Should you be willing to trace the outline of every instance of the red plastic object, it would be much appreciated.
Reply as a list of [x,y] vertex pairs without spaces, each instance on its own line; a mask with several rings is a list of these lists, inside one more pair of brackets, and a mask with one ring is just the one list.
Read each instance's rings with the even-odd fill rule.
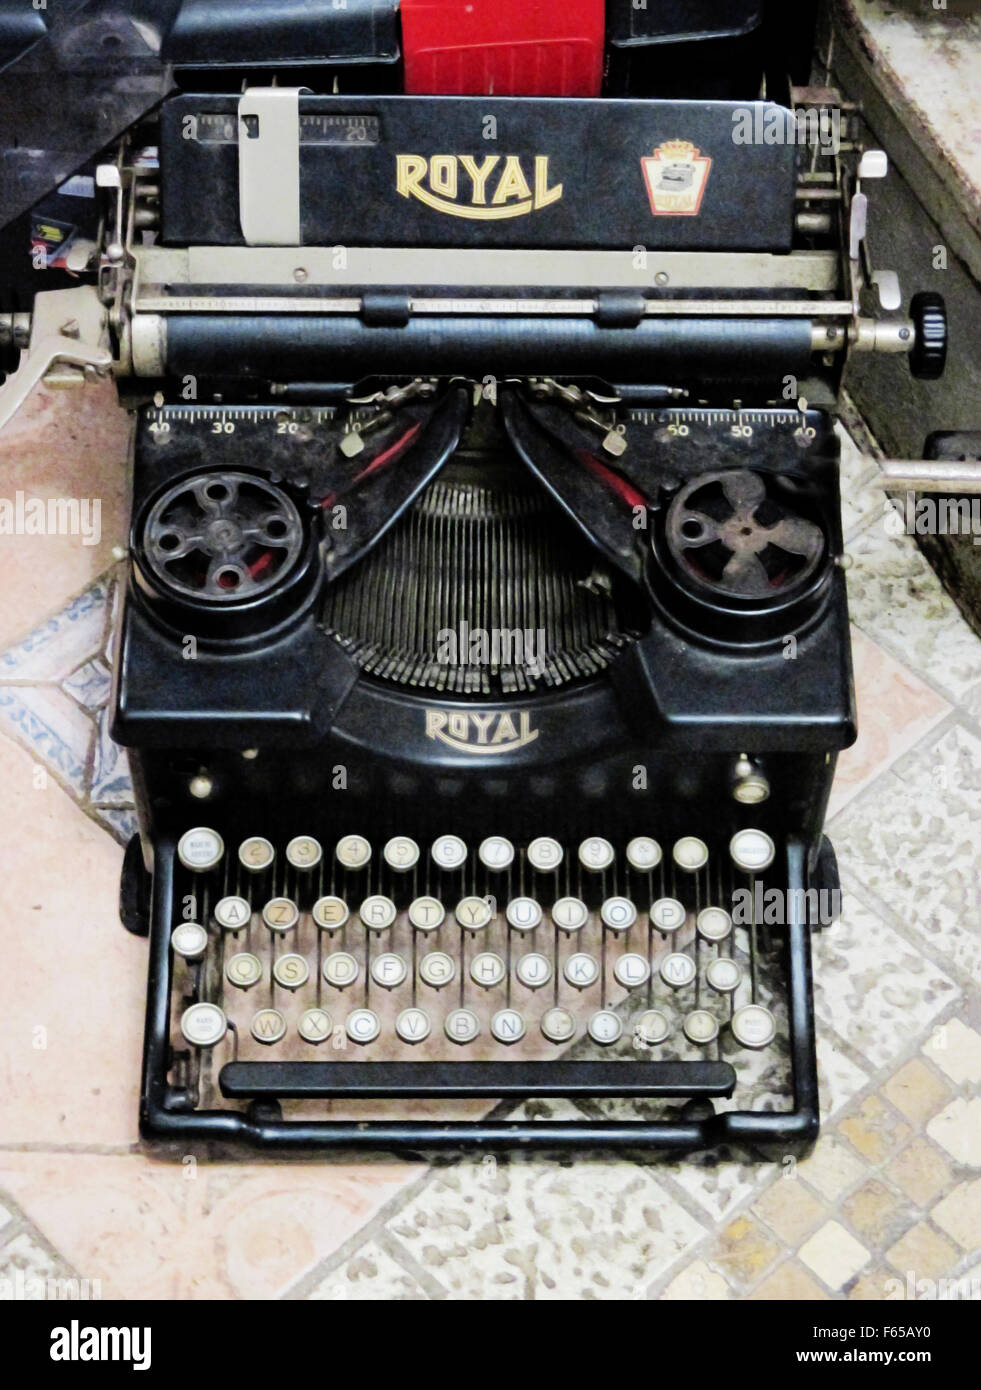
[[400,0],[407,94],[486,95],[597,96],[600,92],[604,55],[605,0]]

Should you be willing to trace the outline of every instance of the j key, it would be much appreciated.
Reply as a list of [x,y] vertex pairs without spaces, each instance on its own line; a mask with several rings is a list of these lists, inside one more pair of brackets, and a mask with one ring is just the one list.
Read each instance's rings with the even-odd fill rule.
[[735,867],[746,873],[761,873],[771,866],[775,856],[775,848],[773,840],[764,832],[753,829],[746,829],[737,832],[732,837],[730,843],[730,856]]
[[214,917],[217,924],[225,931],[238,932],[248,925],[251,919],[251,906],[245,898],[238,896],[226,896],[218,901],[214,909]]
[[542,987],[548,983],[552,977],[552,967],[551,962],[545,955],[538,953],[528,953],[519,959],[515,968],[517,979],[528,988],[537,989]]
[[413,900],[408,909],[408,918],[413,927],[424,932],[436,931],[442,924],[445,918],[445,908],[440,901],[430,896],[423,896]]
[[262,917],[265,924],[271,931],[282,934],[287,932],[296,926],[299,919],[299,910],[295,902],[291,899],[282,897],[272,899],[266,903],[262,910]]
[[422,980],[427,984],[438,989],[452,982],[456,973],[456,965],[452,958],[444,952],[435,951],[425,954],[419,963],[419,973]]
[[398,872],[405,872],[412,869],[418,862],[420,855],[419,845],[411,838],[404,836],[395,836],[386,843],[383,852],[383,858],[390,868]]
[[271,843],[263,837],[249,837],[240,844],[238,852],[239,861],[243,868],[252,873],[262,872],[271,867],[275,858],[275,850]]
[[216,1046],[224,1037],[227,1030],[227,1019],[222,1009],[211,1003],[201,1002],[192,1005],[183,1012],[180,1024],[182,1034],[186,1041],[193,1046],[204,1048]]
[[291,840],[286,847],[286,856],[288,863],[298,870],[305,871],[313,870],[322,860],[322,847],[317,840],[309,836],[298,836]]
[[673,847],[672,856],[675,863],[679,868],[687,872],[695,872],[703,867],[708,862],[708,848],[702,840],[693,836],[687,836],[678,840]]
[[224,853],[224,844],[220,835],[215,831],[206,827],[197,827],[186,832],[181,837],[178,844],[178,858],[185,868],[195,872],[208,872],[220,863]]

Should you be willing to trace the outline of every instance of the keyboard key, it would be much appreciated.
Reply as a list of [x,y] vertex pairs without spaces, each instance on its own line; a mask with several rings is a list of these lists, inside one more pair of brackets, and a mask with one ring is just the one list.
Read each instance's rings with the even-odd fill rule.
[[530,897],[516,897],[509,902],[506,909],[506,918],[510,926],[516,930],[523,932],[530,932],[536,929],[541,923],[543,916],[542,909],[539,903]]
[[408,909],[408,918],[413,927],[424,932],[436,931],[442,924],[445,918],[445,908],[440,901],[430,896],[424,896],[414,899]]
[[429,1015],[423,1010],[417,1007],[411,1007],[401,1011],[397,1017],[395,1025],[397,1035],[404,1042],[411,1044],[417,1044],[425,1040],[430,1034],[432,1025]]
[[622,1023],[618,1015],[608,1010],[601,1010],[592,1014],[588,1022],[587,1029],[590,1037],[596,1044],[607,1045],[617,1042],[622,1035]]
[[445,871],[455,871],[463,867],[466,862],[468,853],[465,841],[454,835],[445,835],[437,838],[431,848],[432,859],[439,868]]
[[469,896],[461,900],[456,907],[454,915],[459,926],[467,930],[473,931],[482,929],[488,926],[492,919],[493,914],[491,906],[485,899],[474,896]]
[[274,981],[284,988],[293,991],[303,986],[309,980],[310,972],[308,962],[303,956],[296,953],[288,953],[277,958],[273,964],[272,970]]
[[482,864],[491,871],[500,872],[505,870],[512,865],[515,853],[514,846],[511,841],[501,836],[490,836],[482,841],[478,850],[478,856]]
[[472,1042],[479,1036],[480,1030],[479,1020],[473,1011],[465,1008],[458,1008],[451,1011],[447,1016],[444,1023],[444,1032],[451,1041],[462,1045]]
[[541,1021],[541,1031],[548,1040],[554,1043],[564,1043],[570,1041],[576,1034],[576,1023],[572,1014],[566,1009],[559,1007],[553,1007],[544,1014]]
[[519,958],[515,968],[517,979],[526,987],[534,989],[540,988],[547,984],[552,977],[552,965],[548,957],[540,953],[528,953]]
[[331,1033],[332,1024],[330,1014],[320,1008],[310,1008],[303,1013],[297,1023],[297,1030],[301,1038],[310,1044],[317,1045],[328,1039]]
[[771,837],[764,832],[753,829],[747,829],[736,832],[730,840],[730,855],[735,866],[747,874],[764,872],[772,864],[775,856],[775,846]]
[[215,831],[206,827],[197,827],[184,833],[178,843],[178,858],[185,868],[195,872],[206,872],[216,867],[220,862],[224,853],[224,844],[220,835]]
[[553,905],[551,914],[554,923],[562,930],[568,932],[574,932],[580,930],[589,920],[589,911],[586,904],[580,899],[573,897],[564,897],[557,900]]
[[238,859],[243,868],[250,872],[256,873],[264,871],[272,866],[275,858],[275,850],[270,841],[262,837],[249,837],[240,844],[238,851]]
[[557,869],[562,861],[564,852],[561,845],[551,837],[538,837],[527,846],[527,856],[528,862],[533,869],[540,872],[551,872]]
[[208,934],[204,927],[197,923],[188,921],[180,923],[171,933],[171,947],[176,954],[191,962],[202,959],[207,952]]
[[577,953],[572,955],[566,960],[563,973],[567,982],[579,989],[585,989],[595,984],[599,978],[600,969],[598,961],[592,956],[586,953]]
[[710,962],[706,968],[705,976],[708,986],[719,994],[727,995],[735,992],[742,980],[742,971],[737,962],[728,957],[718,957]]
[[578,853],[579,861],[582,867],[592,872],[600,872],[606,870],[613,864],[615,856],[613,848],[609,841],[601,837],[591,837],[580,844]]
[[356,834],[343,836],[338,842],[335,851],[336,859],[345,869],[356,871],[365,868],[370,861],[372,852],[370,843],[363,837]]
[[636,953],[625,953],[615,962],[614,973],[616,979],[624,988],[633,989],[645,984],[650,977],[651,972],[649,963],[645,957]]
[[381,1024],[377,1015],[373,1010],[366,1008],[355,1009],[348,1017],[345,1026],[348,1037],[354,1042],[360,1045],[366,1045],[376,1040],[381,1033]]
[[605,926],[614,932],[627,932],[636,921],[637,913],[634,903],[626,898],[617,896],[608,898],[603,902],[600,912],[601,919]]
[[506,976],[506,969],[504,960],[497,953],[483,952],[474,956],[470,966],[470,975],[475,984],[485,988],[489,988],[502,984]]
[[322,972],[324,980],[328,983],[338,988],[345,988],[352,984],[357,979],[359,972],[359,966],[354,956],[346,952],[335,952],[328,955],[323,961]]
[[693,960],[689,955],[682,953],[673,953],[663,958],[660,967],[660,974],[665,983],[676,989],[684,988],[692,984],[695,978],[696,968]]
[[383,851],[383,858],[390,868],[398,872],[405,872],[410,870],[418,863],[420,855],[419,845],[412,839],[406,836],[397,836],[390,839],[386,844]]
[[671,1028],[667,1016],[659,1010],[648,1010],[643,1013],[635,1023],[634,1032],[635,1038],[640,1042],[650,1046],[657,1045],[663,1042],[670,1036]]
[[360,918],[365,927],[371,930],[386,930],[394,924],[397,914],[396,905],[391,899],[383,895],[371,895],[362,902],[359,911]]
[[749,1004],[738,1009],[734,1012],[730,1025],[734,1037],[741,1046],[752,1049],[763,1049],[773,1042],[776,1035],[776,1022],[772,1013],[764,1007],[756,1004]]
[[226,963],[225,970],[226,979],[234,986],[244,990],[251,988],[262,980],[263,972],[262,964],[258,957],[250,953],[245,952],[232,955]]
[[717,1038],[719,1030],[718,1023],[715,1017],[706,1010],[699,1009],[689,1013],[684,1020],[684,1032],[689,1041],[697,1045],[707,1045]]
[[732,930],[732,921],[729,914],[725,909],[715,906],[708,906],[699,912],[696,924],[699,935],[704,939],[710,942],[718,943],[728,938]]
[[626,851],[627,859],[630,866],[639,872],[650,872],[662,862],[662,850],[657,841],[648,837],[636,837],[629,842]]
[[503,1044],[510,1045],[519,1041],[524,1037],[526,1030],[525,1020],[519,1012],[513,1009],[507,1008],[497,1011],[493,1016],[491,1022],[491,1032],[495,1039]]
[[676,898],[660,898],[652,904],[650,911],[651,924],[662,933],[672,933],[680,929],[686,921],[686,911],[683,904]]
[[181,1032],[185,1040],[193,1046],[204,1048],[215,1046],[223,1039],[227,1031],[227,1019],[222,1009],[213,1003],[201,1002],[191,1005],[182,1015],[180,1024]]
[[238,896],[227,896],[220,899],[214,909],[214,917],[216,922],[223,930],[236,932],[247,926],[251,919],[251,906],[245,898]]
[[302,835],[296,837],[289,842],[286,848],[286,856],[288,863],[298,870],[307,871],[311,870],[320,864],[322,857],[322,847],[316,839],[309,836]]
[[427,984],[435,988],[440,988],[451,982],[454,978],[456,973],[456,965],[452,958],[444,952],[434,951],[423,956],[419,963],[419,973],[422,980]]
[[371,961],[371,975],[373,980],[382,987],[388,989],[396,988],[406,980],[408,972],[405,960],[400,956],[394,953],[387,952],[379,955]]
[[695,872],[704,867],[708,860],[708,848],[702,840],[693,836],[686,836],[678,840],[674,845],[672,853],[673,860],[678,867],[686,872]]
[[267,927],[272,931],[283,934],[295,927],[299,919],[299,911],[295,902],[289,898],[277,897],[268,901],[262,909],[262,918]]
[[286,1035],[287,1025],[285,1017],[279,1010],[272,1008],[266,1008],[258,1011],[253,1017],[250,1030],[253,1037],[256,1041],[264,1045],[273,1045],[279,1042]]
[[349,910],[347,904],[340,898],[329,894],[318,899],[314,904],[312,910],[312,917],[318,928],[329,931],[334,931],[345,925],[349,917]]

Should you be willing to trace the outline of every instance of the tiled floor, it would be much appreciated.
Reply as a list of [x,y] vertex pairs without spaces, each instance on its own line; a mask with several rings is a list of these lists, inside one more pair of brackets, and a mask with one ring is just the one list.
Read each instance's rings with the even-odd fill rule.
[[981,1278],[981,913],[978,862],[981,845],[981,649],[908,538],[891,535],[867,469],[849,445],[845,455],[846,520],[862,737],[842,761],[831,813],[845,890],[843,919],[816,941],[815,966],[825,1122],[815,1154],[804,1162],[760,1163],[741,1153],[685,1159],[474,1158],[428,1166],[377,1159],[325,1162],[161,1161],[138,1151],[135,1128],[146,945],[123,932],[114,913],[122,846],[133,825],[125,760],[105,736],[111,617],[118,567],[111,550],[122,538],[126,424],[100,391],[67,397],[38,395],[2,442],[4,489],[103,497],[103,540],[90,548],[69,537],[0,542],[4,606],[0,636],[0,880],[5,887],[0,1015],[0,1277],[98,1279],[103,1296],[366,1298],[896,1298],[912,1283],[928,1298],[945,1278]]

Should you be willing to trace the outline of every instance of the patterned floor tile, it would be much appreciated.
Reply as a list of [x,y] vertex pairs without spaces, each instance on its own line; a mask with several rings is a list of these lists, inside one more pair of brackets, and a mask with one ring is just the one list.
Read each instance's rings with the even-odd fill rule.
[[952,1269],[959,1257],[959,1252],[949,1240],[926,1222],[918,1222],[885,1253],[890,1265],[900,1274],[912,1271],[916,1279],[934,1279]]
[[838,1129],[860,1154],[873,1164],[880,1164],[910,1137],[911,1130],[898,1113],[878,1096],[874,1095],[868,1097],[856,1110],[841,1121]]
[[969,1253],[981,1252],[981,1178],[961,1183],[935,1205],[931,1213],[931,1220]]
[[889,1100],[909,1121],[919,1125],[937,1111],[950,1094],[949,1088],[938,1074],[919,1058],[913,1058],[896,1072],[882,1087],[883,1093]]
[[102,659],[98,657],[83,664],[62,681],[62,688],[87,710],[94,711],[104,706],[109,698],[111,686],[111,672]]
[[667,1167],[674,1181],[717,1221],[727,1220],[754,1192],[759,1192],[771,1183],[777,1170],[773,1164],[762,1163],[747,1156],[738,1156],[732,1149],[724,1148],[716,1154],[692,1155]]
[[841,1209],[851,1227],[870,1248],[879,1249],[894,1242],[911,1224],[911,1216],[908,1203],[901,1193],[895,1192],[881,1180],[873,1179],[845,1200]]
[[750,1296],[753,1300],[802,1301],[820,1300],[828,1298],[825,1290],[795,1260],[787,1260],[776,1268],[772,1273],[757,1286]]
[[919,1134],[886,1168],[886,1175],[918,1208],[925,1209],[943,1192],[951,1187],[953,1171],[941,1151]]
[[797,1164],[797,1174],[830,1202],[837,1201],[844,1193],[854,1188],[867,1172],[867,1167],[849,1146],[843,1143],[832,1133],[824,1131],[815,1149],[809,1157]]
[[819,1032],[816,1045],[820,1091],[821,1114],[825,1122],[840,1111],[860,1091],[868,1084],[869,1076],[847,1056],[833,1036],[824,1035]]
[[696,1260],[673,1278],[660,1295],[661,1299],[667,1301],[724,1301],[732,1297],[732,1290],[722,1275],[710,1268],[704,1261]]
[[411,1275],[376,1241],[368,1241],[337,1269],[325,1277],[306,1297],[311,1301],[416,1301],[427,1300],[429,1296],[416,1279]]
[[[55,1256],[30,1232],[22,1231],[7,1242],[0,1250],[0,1301],[42,1301],[65,1294],[71,1286],[67,1281],[71,1277],[62,1262]],[[79,1296],[100,1297],[98,1283],[93,1286],[78,1285]]]
[[967,1026],[959,1018],[952,1018],[941,1027],[934,1030],[922,1050],[925,1056],[957,1085],[981,1085],[981,1032]]
[[966,1098],[958,1096],[927,1125],[927,1134],[957,1162],[976,1168],[981,1168],[981,1097]]
[[84,797],[88,762],[94,734],[91,719],[58,687],[36,686],[0,686],[0,729],[22,745],[38,763],[46,768],[80,800]]
[[797,1181],[786,1179],[775,1181],[764,1195],[754,1204],[753,1212],[784,1244],[796,1248],[804,1237],[822,1220],[826,1213],[825,1205],[813,1198]]
[[747,1293],[780,1257],[780,1246],[760,1223],[750,1215],[742,1215],[722,1230],[705,1258],[711,1267],[721,1273],[740,1292]]
[[831,1291],[838,1291],[857,1275],[870,1258],[869,1250],[836,1220],[829,1220],[798,1250],[799,1258]]
[[108,614],[108,586],[105,580],[100,579],[29,633],[24,639],[0,654],[0,682],[15,681],[22,683],[55,682],[63,680],[100,653],[104,640]]

